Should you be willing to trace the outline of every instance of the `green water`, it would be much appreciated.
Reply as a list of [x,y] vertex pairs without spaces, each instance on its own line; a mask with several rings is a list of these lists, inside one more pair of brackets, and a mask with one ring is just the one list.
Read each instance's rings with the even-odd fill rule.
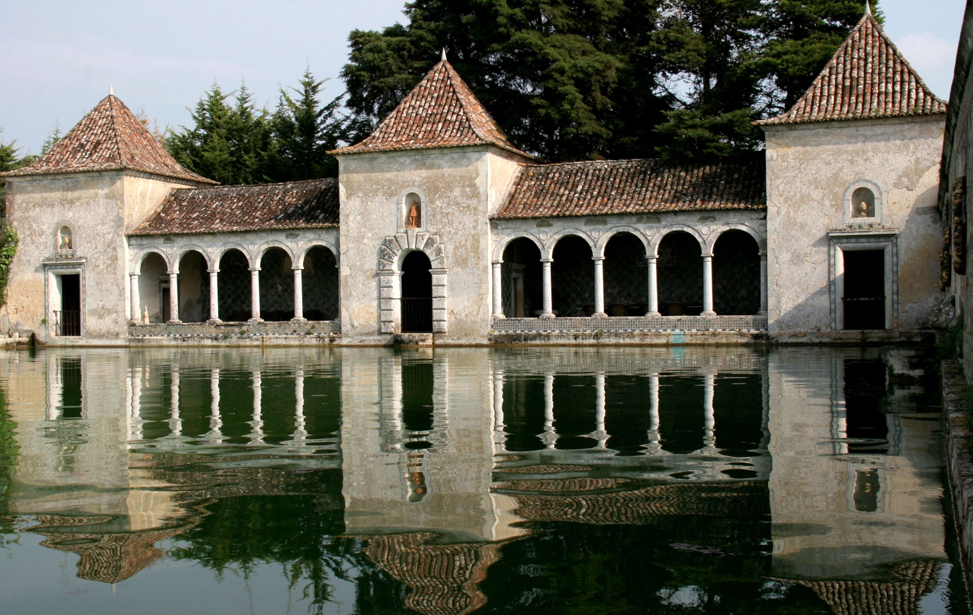
[[739,348],[558,348],[511,350],[458,349],[399,352],[382,349],[278,349],[52,350],[0,356],[0,614],[26,613],[534,613],[968,613],[943,486],[942,437],[934,360],[920,351],[905,349],[784,349],[765,352]]

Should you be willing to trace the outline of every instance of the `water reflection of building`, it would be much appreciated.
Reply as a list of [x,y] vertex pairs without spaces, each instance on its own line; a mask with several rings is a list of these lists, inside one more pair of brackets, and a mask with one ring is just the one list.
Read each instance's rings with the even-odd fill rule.
[[[238,497],[307,494],[300,473],[321,469],[336,473],[335,487],[317,494],[320,510],[340,513],[346,535],[365,536],[365,556],[408,589],[407,606],[422,613],[469,613],[488,600],[480,585],[509,542],[530,535],[534,524],[648,525],[670,517],[740,518],[769,517],[773,576],[806,585],[841,614],[880,604],[879,612],[912,612],[916,598],[929,592],[944,554],[937,457],[929,450],[938,424],[903,411],[889,411],[888,358],[876,352],[798,351],[801,358],[726,348],[586,348],[574,350],[536,348],[516,353],[467,349],[391,353],[382,349],[342,350],[336,353],[292,349],[231,353],[202,350],[161,350],[140,354],[112,351],[48,352],[29,362],[24,355],[8,355],[0,364],[22,454],[11,499],[14,514],[36,515],[45,546],[79,554],[79,577],[117,583],[159,558],[158,542],[198,525],[206,512],[200,503]],[[888,564],[898,566],[892,576],[877,572]],[[893,405],[910,410],[908,399]]]

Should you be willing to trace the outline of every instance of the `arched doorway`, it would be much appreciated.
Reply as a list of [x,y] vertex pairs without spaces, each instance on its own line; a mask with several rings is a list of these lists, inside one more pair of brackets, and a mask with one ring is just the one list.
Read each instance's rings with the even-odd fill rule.
[[135,317],[141,322],[148,323],[159,323],[166,322],[169,317],[169,280],[167,272],[167,266],[162,256],[154,252],[147,255],[143,260],[140,267],[139,284],[139,293],[141,313]]
[[431,263],[428,257],[421,251],[413,251],[406,256],[402,265],[402,285],[401,314],[402,332],[417,333],[432,333],[432,284]]
[[662,315],[676,316],[681,315],[700,315],[703,309],[703,264],[701,246],[694,236],[684,231],[672,231],[664,237],[658,248],[658,292],[659,308]]
[[559,240],[553,252],[552,275],[552,303],[555,313],[562,317],[572,317],[591,316],[594,311],[594,268],[591,249],[588,243],[580,237],[573,235],[568,235]]
[[605,248],[604,279],[605,310],[608,316],[644,316],[648,310],[648,283],[644,243],[631,233],[621,232],[611,238]]
[[759,247],[752,235],[740,230],[729,230],[720,235],[714,247],[713,267],[714,301],[714,310],[720,315],[756,315],[760,309],[760,262]]
[[207,271],[207,261],[200,252],[193,250],[183,255],[179,262],[178,289],[179,320],[183,322],[204,322],[209,319],[209,277]]
[[303,305],[304,317],[311,321],[332,321],[337,319],[338,313],[339,281],[337,263],[334,255],[328,248],[317,246],[308,251],[304,258],[303,265]]
[[520,238],[511,242],[505,249],[503,253],[502,276],[503,307],[504,315],[509,318],[532,317],[543,308],[542,285],[542,273],[540,261],[540,251],[534,242],[526,238]]
[[259,280],[261,320],[272,322],[288,321],[294,317],[294,276],[291,259],[287,252],[280,248],[275,247],[267,250],[261,258]]
[[249,263],[245,255],[237,249],[232,249],[225,252],[220,261],[218,281],[219,318],[224,321],[235,322],[247,321],[251,316],[251,277],[249,269]]

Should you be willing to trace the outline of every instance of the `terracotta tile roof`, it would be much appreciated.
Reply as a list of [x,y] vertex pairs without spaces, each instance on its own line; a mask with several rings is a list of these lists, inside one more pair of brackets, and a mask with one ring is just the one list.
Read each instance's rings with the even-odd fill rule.
[[128,170],[139,171],[172,178],[207,184],[217,183],[187,170],[179,164],[139,121],[126,105],[112,94],[103,100],[45,154],[28,167],[1,174],[5,176],[20,176],[97,171]]
[[755,123],[759,125],[774,125],[911,116],[946,114],[947,104],[933,94],[871,15],[865,15],[800,100],[783,115]]
[[935,590],[941,566],[937,561],[917,561],[905,563],[893,571],[894,580],[884,581],[859,581],[849,580],[827,581],[811,581],[797,580],[793,582],[811,589],[829,606],[835,615],[855,615],[865,613],[880,613],[884,615],[917,615],[923,611],[918,604],[922,598]]
[[314,180],[260,185],[224,186],[173,190],[166,198],[159,211],[134,231],[133,235],[184,234],[298,228],[319,228],[338,226],[338,181],[332,178]]
[[377,565],[394,578],[406,584],[411,590],[405,601],[408,608],[424,615],[464,615],[480,609],[487,603],[487,598],[479,588],[479,584],[486,579],[489,567],[500,559],[500,545],[495,543],[479,544],[428,544],[437,537],[430,533],[370,537],[365,553]]
[[680,168],[666,165],[656,160],[621,160],[617,161],[596,161],[543,165],[523,165],[505,202],[493,217],[499,219],[577,216],[711,210],[760,209],[765,207],[765,176],[762,165],[724,164]]
[[449,63],[443,58],[380,124],[372,134],[360,143],[330,152],[334,154],[349,154],[388,151],[398,151],[485,145],[491,145],[528,158],[532,157],[514,147],[492,117]]

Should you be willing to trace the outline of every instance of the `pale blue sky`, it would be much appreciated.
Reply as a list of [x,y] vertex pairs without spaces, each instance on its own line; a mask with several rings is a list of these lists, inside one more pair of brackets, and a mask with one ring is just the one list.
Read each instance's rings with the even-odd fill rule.
[[[3,141],[16,140],[19,146],[36,153],[56,121],[64,133],[113,88],[117,96],[135,111],[142,109],[162,126],[181,126],[190,122],[188,110],[214,81],[231,91],[244,79],[260,105],[276,105],[278,84],[293,85],[308,64],[318,78],[333,78],[324,95],[330,98],[344,90],[338,74],[347,57],[347,34],[353,29],[377,29],[403,19],[404,0],[370,0],[356,3],[345,0],[285,0],[275,3],[246,0],[129,0],[125,3],[108,0],[0,0],[0,123]],[[965,4],[962,0],[881,0],[888,34],[938,95],[948,97],[956,48]]]

